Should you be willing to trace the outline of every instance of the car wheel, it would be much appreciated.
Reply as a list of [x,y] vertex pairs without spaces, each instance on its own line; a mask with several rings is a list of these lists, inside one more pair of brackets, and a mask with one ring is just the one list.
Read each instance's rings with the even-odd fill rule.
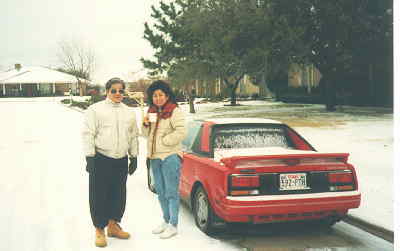
[[195,220],[197,226],[200,230],[208,235],[213,234],[215,231],[214,225],[216,217],[215,213],[210,205],[207,194],[206,193],[202,187],[200,187],[196,190],[195,194],[193,204],[194,202],[193,209],[193,213]]
[[156,193],[154,182],[153,172],[152,174],[152,172],[149,164],[147,164],[147,173],[148,187],[151,192]]
[[341,218],[337,217],[327,217],[325,218],[324,218],[318,221],[319,225],[324,228],[329,228],[333,226],[335,224],[341,220]]

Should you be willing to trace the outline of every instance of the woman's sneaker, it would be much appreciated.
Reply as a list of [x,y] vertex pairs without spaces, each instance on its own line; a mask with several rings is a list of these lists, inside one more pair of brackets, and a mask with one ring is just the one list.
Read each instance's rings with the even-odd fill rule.
[[177,229],[176,227],[172,225],[168,225],[168,227],[161,233],[160,238],[163,239],[167,239],[172,237],[176,235],[177,235],[178,231],[177,233]]
[[169,224],[165,222],[164,221],[161,225],[154,229],[152,231],[153,234],[159,234],[163,232],[167,229],[168,225]]

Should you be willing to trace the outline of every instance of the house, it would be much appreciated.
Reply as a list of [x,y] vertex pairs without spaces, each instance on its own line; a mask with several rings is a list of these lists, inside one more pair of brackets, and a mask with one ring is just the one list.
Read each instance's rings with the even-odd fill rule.
[[[212,97],[216,96],[221,95],[225,97],[229,97],[230,95],[229,91],[221,79],[217,79],[213,80],[192,80],[188,81],[183,85],[173,86],[174,91],[177,96],[176,98],[179,99],[182,94],[186,96],[187,95],[192,92],[199,97]],[[236,90],[236,95],[247,97],[260,94],[260,88],[252,83],[249,77],[246,74],[240,81],[237,89]],[[149,79],[142,79],[132,82],[126,82],[126,88],[128,93],[139,92],[143,93],[144,100],[147,100],[146,91],[149,86],[153,80]],[[163,79],[169,83],[171,82],[167,79]]]
[[37,66],[27,66],[22,67],[21,64],[15,64],[14,68],[0,73],[0,96],[20,96],[24,97],[43,96],[60,96],[71,93],[77,95],[86,95],[86,86],[91,82],[74,76],[73,75],[57,71],[49,68]]
[[[210,97],[214,96],[221,95],[228,97],[230,96],[229,90],[226,87],[226,86],[220,78],[215,80],[201,81],[194,81],[194,87],[196,91],[197,96],[204,97]],[[238,87],[236,90],[236,95],[248,97],[254,95],[258,95],[260,92],[260,88],[252,83],[249,77],[246,74],[239,82]]]
[[135,96],[135,97],[139,95],[139,96],[143,95],[142,96],[140,99],[143,101],[146,101],[147,99],[146,91],[152,82],[152,80],[148,79],[138,79],[140,80],[130,82],[126,82],[126,87],[128,94]]
[[308,93],[310,93],[312,88],[313,88],[317,87],[322,76],[318,69],[314,66],[312,64],[310,65],[305,65],[293,64],[289,67],[288,78],[289,84],[288,82],[289,87],[296,87],[294,88],[302,87],[307,88]]

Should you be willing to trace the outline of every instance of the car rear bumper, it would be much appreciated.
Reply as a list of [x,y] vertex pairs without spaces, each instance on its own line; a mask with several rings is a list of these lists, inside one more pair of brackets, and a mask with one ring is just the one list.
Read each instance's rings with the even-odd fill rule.
[[359,207],[361,199],[361,195],[359,191],[349,191],[347,192],[339,192],[293,195],[276,195],[254,196],[246,196],[236,197],[228,196],[222,201],[216,201],[215,208],[216,213],[224,220],[230,222],[247,222],[260,223],[280,221],[290,221],[297,220],[316,219],[333,216],[334,217],[340,217],[346,214],[349,209]]

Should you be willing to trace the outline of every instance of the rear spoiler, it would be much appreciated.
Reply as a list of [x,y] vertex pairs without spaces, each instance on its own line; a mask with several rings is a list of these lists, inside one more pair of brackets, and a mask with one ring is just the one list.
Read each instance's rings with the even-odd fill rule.
[[319,162],[332,163],[336,163],[338,162],[343,163],[347,163],[349,155],[349,153],[316,153],[298,154],[272,155],[245,156],[238,156],[223,158],[220,161],[226,166],[231,168],[244,165],[247,166],[255,166],[250,164],[258,161],[258,165],[287,165],[310,164],[314,164]]

